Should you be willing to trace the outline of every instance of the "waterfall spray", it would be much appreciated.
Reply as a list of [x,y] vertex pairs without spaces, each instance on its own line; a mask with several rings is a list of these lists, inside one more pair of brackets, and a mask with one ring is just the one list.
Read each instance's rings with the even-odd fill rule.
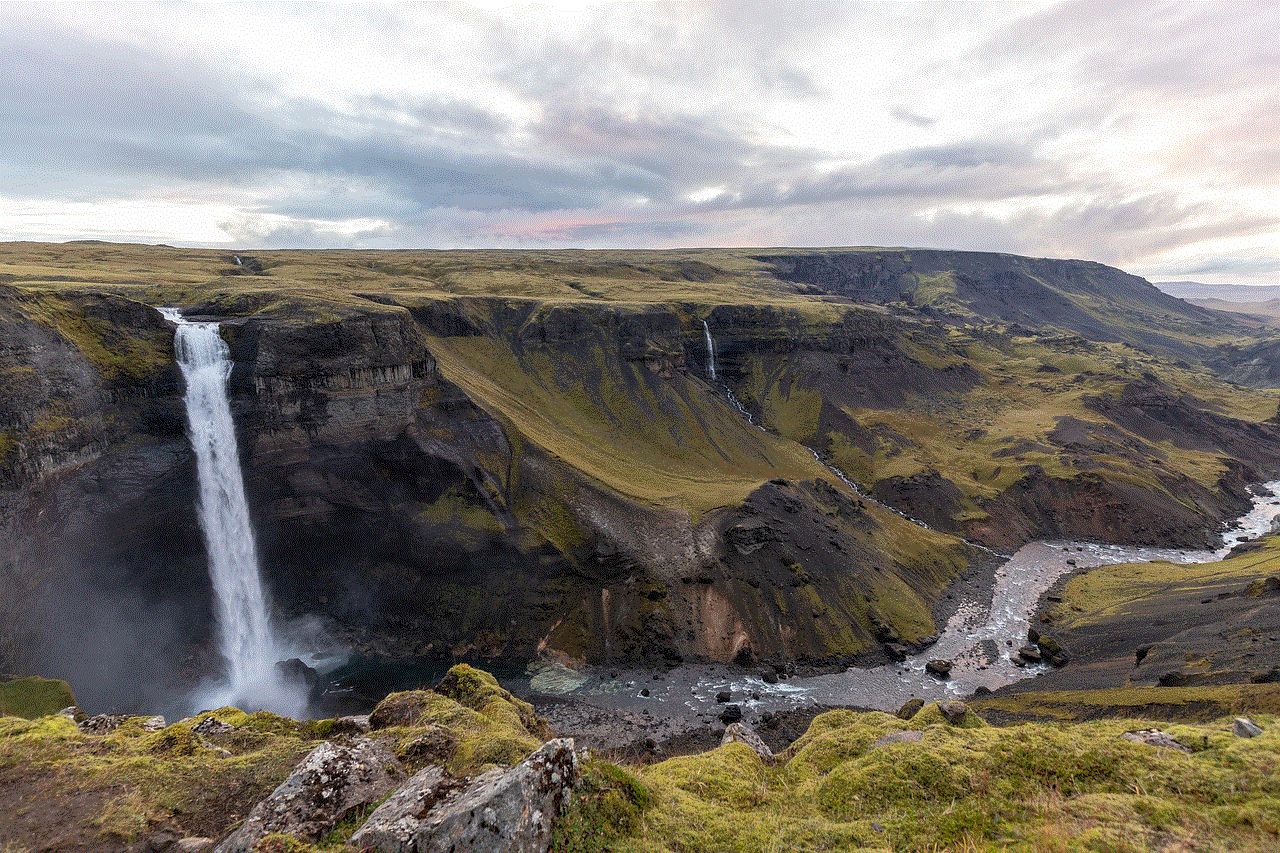
[[186,322],[175,309],[162,309],[163,316],[177,324],[174,349],[186,386],[185,403],[191,444],[196,458],[199,496],[198,515],[207,546],[220,650],[228,666],[227,701],[279,707],[296,705],[297,697],[289,698],[274,665],[282,655],[271,624],[266,594],[263,586],[240,466],[235,428],[226,391],[232,365],[227,347],[219,335],[217,323]]
[[714,382],[716,378],[715,351],[714,341],[707,323],[704,319],[703,323],[705,340],[707,355],[707,370],[709,378]]

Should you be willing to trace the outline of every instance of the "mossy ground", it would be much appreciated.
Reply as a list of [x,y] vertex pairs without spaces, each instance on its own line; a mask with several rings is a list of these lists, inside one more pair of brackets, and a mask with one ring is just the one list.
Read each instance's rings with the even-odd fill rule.
[[[84,735],[70,718],[57,715],[36,718],[0,717],[0,816],[0,850],[11,853],[36,849],[96,853],[128,850],[149,835],[163,829],[186,835],[224,837],[322,740],[334,734],[334,721],[296,721],[269,713],[223,708],[172,724],[157,732],[143,730],[141,718],[131,718],[109,735]],[[392,695],[410,698],[418,714],[411,721],[375,730],[370,736],[386,743],[411,773],[427,763],[442,763],[455,775],[470,775],[491,767],[516,764],[540,745],[549,732],[528,706],[499,687],[489,673],[456,666],[446,687],[468,704],[431,691]],[[362,816],[356,815],[317,843],[317,850],[339,850]],[[194,728],[210,716],[236,728],[229,733],[201,735]]]
[[[816,718],[809,731],[784,754],[785,763],[769,767],[743,745],[732,744],[702,755],[669,760],[638,772],[637,780],[651,791],[654,805],[642,814],[641,829],[603,849],[633,851],[824,851],[864,849],[906,851],[1245,851],[1275,850],[1280,839],[1280,729],[1274,717],[1258,717],[1267,728],[1263,736],[1249,740],[1231,735],[1229,720],[1191,726],[1128,720],[1108,720],[1059,726],[1042,724],[964,728],[918,718],[907,722],[884,714],[835,711]],[[1125,731],[1161,725],[1196,752],[1186,754],[1119,739]],[[921,741],[868,748],[880,735],[914,728],[924,732]]]
[[45,716],[76,704],[75,697],[66,681],[33,677],[17,678],[0,681],[0,717],[8,716],[32,719]]

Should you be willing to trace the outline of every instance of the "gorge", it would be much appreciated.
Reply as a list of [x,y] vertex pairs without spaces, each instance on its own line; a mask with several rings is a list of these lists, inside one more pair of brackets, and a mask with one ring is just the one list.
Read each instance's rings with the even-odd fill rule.
[[196,462],[186,444],[183,386],[167,323],[148,304],[182,304],[184,316],[215,319],[230,358],[228,392],[263,569],[283,619],[314,618],[317,635],[365,656],[520,667],[532,660],[667,668],[685,662],[779,663],[829,669],[884,664],[886,640],[922,649],[939,630],[952,584],[990,569],[994,557],[1036,539],[1080,539],[1136,546],[1202,548],[1252,500],[1247,487],[1280,473],[1275,394],[1218,380],[1206,366],[1257,331],[1160,293],[1144,281],[1098,264],[991,254],[888,249],[623,252],[263,252],[252,255],[154,247],[8,245],[3,253],[4,375],[3,421],[4,667],[69,676],[87,708],[155,708],[217,668],[216,607],[199,520]]

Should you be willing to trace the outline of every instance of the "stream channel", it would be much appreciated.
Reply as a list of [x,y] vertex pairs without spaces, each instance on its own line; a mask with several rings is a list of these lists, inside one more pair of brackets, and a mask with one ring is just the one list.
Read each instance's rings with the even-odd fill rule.
[[[1229,524],[1217,551],[1129,547],[1072,541],[1043,541],[1026,544],[996,569],[990,600],[962,600],[933,645],[901,662],[870,668],[851,667],[840,673],[790,677],[771,684],[762,679],[763,668],[699,663],[658,670],[621,665],[573,669],[554,663],[529,672],[495,672],[506,688],[542,706],[543,702],[566,703],[655,721],[665,718],[712,721],[724,708],[715,695],[727,689],[747,720],[768,712],[784,712],[807,706],[849,706],[894,711],[909,699],[941,700],[967,697],[981,686],[993,689],[1043,673],[1049,664],[1019,665],[1014,662],[1017,648],[1024,644],[1039,598],[1062,577],[1079,569],[1115,563],[1161,561],[1189,564],[1222,559],[1235,544],[1265,535],[1280,512],[1280,480],[1256,486],[1252,510]],[[436,663],[377,662],[353,660],[329,677],[329,684],[342,694],[343,685],[365,695],[432,685],[447,665]],[[943,681],[925,672],[925,664],[934,658],[953,661],[951,677]]]

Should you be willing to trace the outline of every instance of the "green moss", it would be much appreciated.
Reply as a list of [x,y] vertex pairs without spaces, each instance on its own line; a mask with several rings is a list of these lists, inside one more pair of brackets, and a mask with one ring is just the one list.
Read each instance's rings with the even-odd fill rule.
[[569,806],[554,825],[551,850],[557,853],[589,853],[606,850],[617,841],[640,831],[643,814],[654,805],[654,796],[640,780],[620,767],[599,760],[584,760],[581,767],[582,777]]
[[912,716],[908,724],[909,728],[919,730],[932,725],[940,725],[955,726],[960,728],[973,729],[988,727],[986,722],[973,708],[967,708],[966,713],[959,723],[952,723],[946,720],[943,716],[938,702],[929,702]]
[[11,716],[33,718],[45,716],[76,704],[76,700],[69,685],[65,681],[33,676],[0,681],[0,716]]
[[550,732],[545,723],[538,718],[531,704],[518,699],[499,685],[493,675],[460,663],[451,668],[435,689],[438,694],[451,698],[462,705],[477,711],[496,723],[527,734],[549,739]]
[[6,716],[0,717],[0,739],[25,740],[58,739],[75,738],[83,736],[74,721],[67,717],[57,714],[32,719],[23,717]]
[[392,739],[399,750],[424,733],[425,727],[440,727],[447,735],[438,747],[450,753],[438,756],[455,775],[468,775],[495,765],[509,766],[518,763],[550,736],[549,730],[528,704],[514,698],[487,673],[464,665],[453,667],[439,687],[478,707],[472,708],[436,691],[411,691],[388,695],[371,714],[371,721],[379,731],[374,734]]

